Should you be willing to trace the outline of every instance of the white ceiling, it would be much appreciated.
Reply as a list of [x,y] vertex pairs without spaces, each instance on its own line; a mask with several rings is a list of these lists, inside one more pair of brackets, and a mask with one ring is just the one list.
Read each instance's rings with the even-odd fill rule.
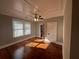
[[63,16],[64,12],[63,13],[64,9],[65,0],[27,0],[27,1],[36,7],[39,11],[39,12],[45,19],[53,17],[62,16]]

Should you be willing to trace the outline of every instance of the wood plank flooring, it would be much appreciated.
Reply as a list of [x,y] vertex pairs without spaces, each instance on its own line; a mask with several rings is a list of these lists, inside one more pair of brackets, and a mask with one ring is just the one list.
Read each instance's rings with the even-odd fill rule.
[[21,42],[6,48],[0,50],[0,59],[62,59],[62,46],[60,45],[58,45],[54,43],[49,43],[51,44],[47,43],[45,43],[41,40],[43,39],[33,38],[27,41]]

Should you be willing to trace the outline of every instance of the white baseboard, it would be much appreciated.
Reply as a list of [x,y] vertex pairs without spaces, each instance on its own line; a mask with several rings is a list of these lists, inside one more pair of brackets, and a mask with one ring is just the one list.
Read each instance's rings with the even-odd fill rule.
[[0,49],[8,47],[15,44],[23,41],[34,37],[36,36],[32,36],[27,38],[14,42],[9,44],[8,44],[1,46],[0,45]]
[[63,45],[63,43],[59,42],[56,41],[55,43],[59,45]]

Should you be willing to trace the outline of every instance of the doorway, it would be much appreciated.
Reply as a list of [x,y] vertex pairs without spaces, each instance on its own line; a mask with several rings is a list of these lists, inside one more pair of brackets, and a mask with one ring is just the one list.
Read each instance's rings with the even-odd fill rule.
[[40,27],[40,37],[43,38],[44,38],[44,24],[41,24]]

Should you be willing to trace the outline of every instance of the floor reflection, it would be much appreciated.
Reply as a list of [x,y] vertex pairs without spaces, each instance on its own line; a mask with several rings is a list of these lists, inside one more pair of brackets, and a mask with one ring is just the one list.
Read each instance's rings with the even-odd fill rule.
[[19,48],[15,51],[13,55],[15,56],[13,56],[14,58],[12,59],[23,59],[25,54],[26,56],[26,58],[31,51],[31,48],[27,47],[21,47]]
[[18,49],[14,52],[14,58],[12,59],[22,59],[24,55],[24,47],[22,47]]
[[[27,43],[23,46],[20,47],[15,50],[14,49],[14,54],[12,53],[13,54],[13,58],[11,59],[62,59],[62,52],[60,47],[62,46],[58,47],[58,45],[57,45],[53,43],[53,44],[45,42],[44,41],[39,39],[40,40],[34,40]],[[40,57],[40,55],[41,55],[41,56]]]

